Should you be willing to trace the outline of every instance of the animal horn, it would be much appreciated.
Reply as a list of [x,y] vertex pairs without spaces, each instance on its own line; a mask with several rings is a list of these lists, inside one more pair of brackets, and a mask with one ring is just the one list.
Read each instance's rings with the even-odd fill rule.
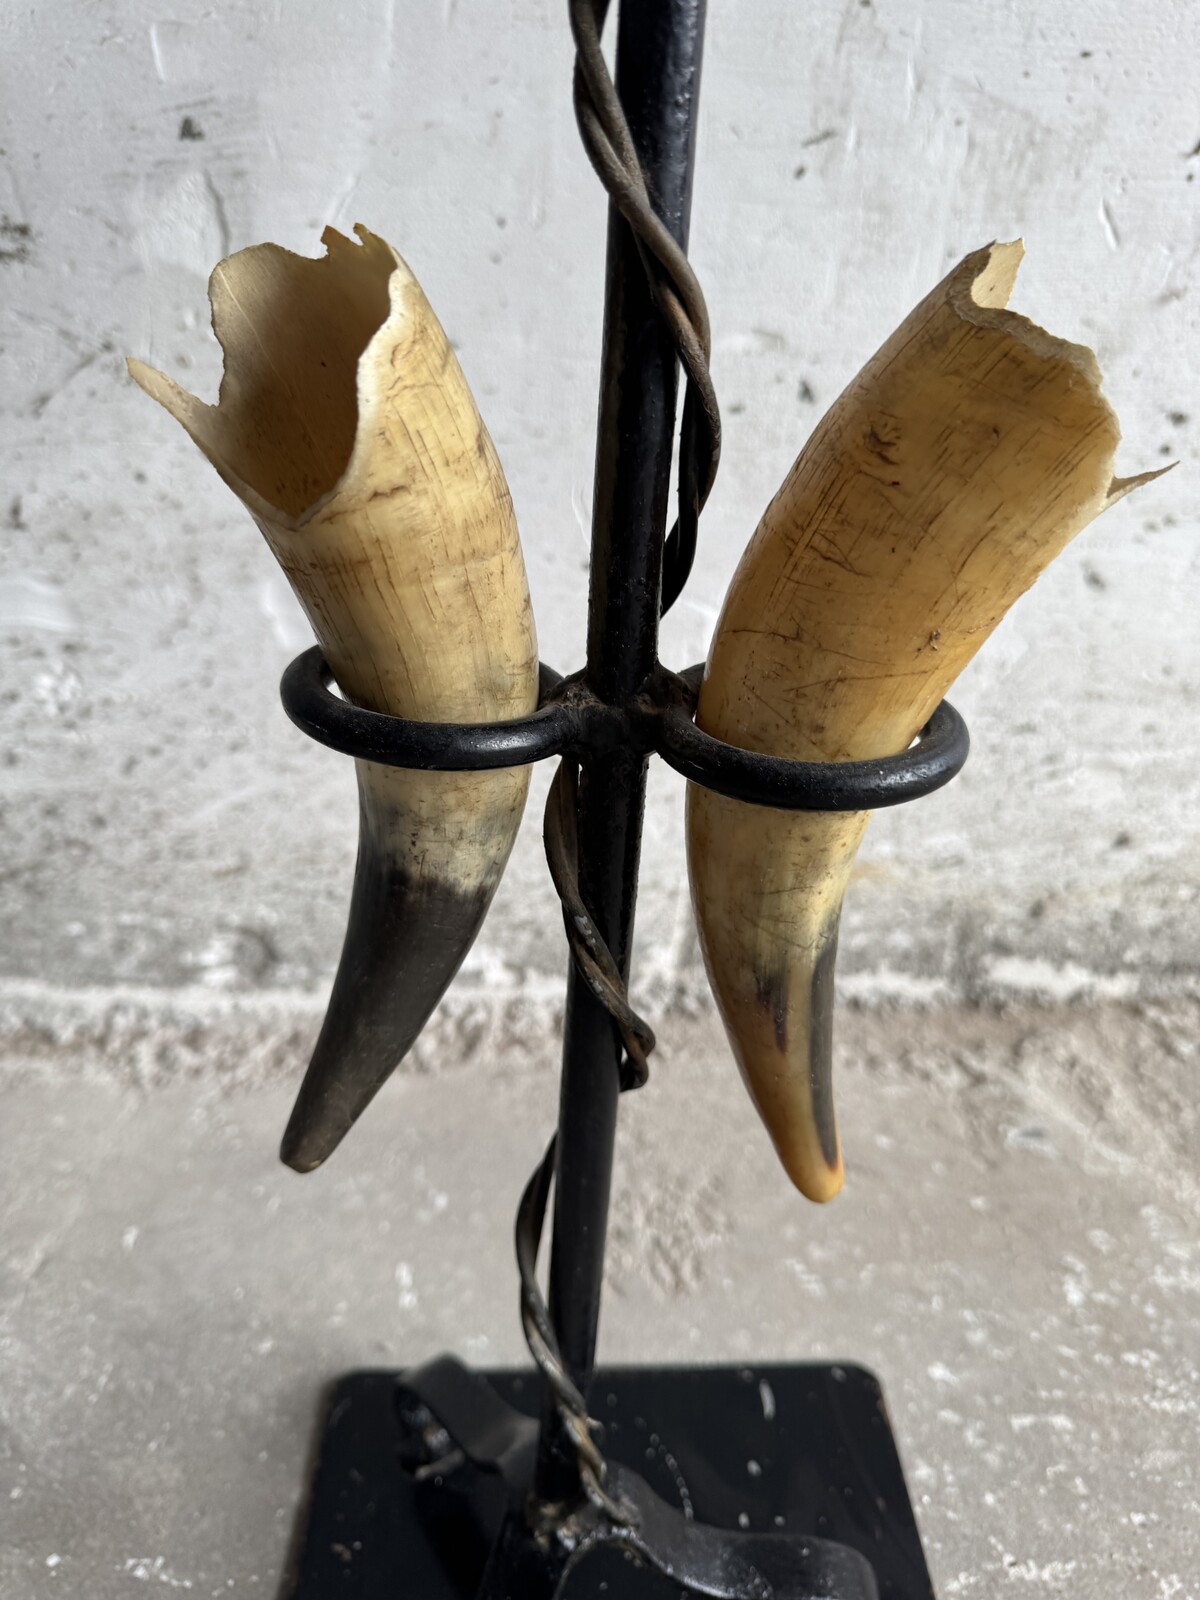
[[[519,717],[537,702],[537,649],[527,582],[511,501],[500,463],[446,336],[410,269],[386,243],[359,226],[358,244],[327,228],[324,258],[310,260],[265,243],[220,262],[209,283],[213,328],[226,358],[218,405],[209,407],[138,361],[128,363],[135,380],[177,418],[251,512],[305,609],[342,692],[357,706],[418,720],[481,721]],[[415,772],[358,761],[359,847],[347,934],[324,1024],[283,1140],[282,1160],[299,1171],[311,1171],[331,1153],[413,1043],[477,934],[515,839],[528,787],[527,768],[480,773]]]
[[[707,732],[743,748],[808,761],[865,759],[903,752],[1003,615],[1074,536],[1115,499],[1158,473],[1116,480],[1112,464],[1120,433],[1091,350],[1053,337],[1006,307],[1024,249],[1017,241],[969,254],[920,304],[841,395],[815,431],[766,512],[735,573],[714,636],[699,697],[697,723]],[[704,960],[741,1073],[791,1180],[812,1201],[832,1199],[844,1182],[831,1079],[833,972],[842,897],[870,814],[791,813],[755,808],[690,785],[687,808],[689,874]]]

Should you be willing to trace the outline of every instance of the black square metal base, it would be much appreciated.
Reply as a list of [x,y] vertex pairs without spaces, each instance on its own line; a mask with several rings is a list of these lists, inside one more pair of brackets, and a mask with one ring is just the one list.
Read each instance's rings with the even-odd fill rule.
[[[604,1425],[603,1448],[610,1458],[639,1472],[660,1496],[712,1526],[768,1532],[785,1528],[841,1542],[863,1553],[875,1569],[881,1600],[931,1600],[933,1592],[879,1384],[860,1367],[812,1364],[738,1367],[599,1369],[591,1390],[591,1412]],[[400,1462],[410,1442],[396,1405],[396,1373],[369,1371],[345,1375],[333,1391],[318,1451],[307,1516],[294,1561],[290,1600],[471,1600],[505,1503],[498,1480],[468,1507],[407,1474]],[[678,1600],[679,1584],[632,1564],[617,1551],[603,1551],[567,1580],[570,1600]],[[536,1416],[540,1398],[539,1382],[529,1372],[490,1372],[483,1375],[510,1405]]]

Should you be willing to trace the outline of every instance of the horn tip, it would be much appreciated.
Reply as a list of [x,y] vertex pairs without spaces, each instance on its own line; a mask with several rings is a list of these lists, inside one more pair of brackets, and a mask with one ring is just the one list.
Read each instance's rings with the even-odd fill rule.
[[840,1193],[844,1185],[844,1166],[839,1152],[836,1163],[830,1166],[823,1162],[806,1161],[795,1163],[784,1163],[787,1174],[796,1189],[808,1200],[816,1204],[827,1204]]
[[331,1141],[324,1130],[313,1128],[306,1117],[299,1116],[294,1112],[285,1130],[280,1147],[279,1156],[282,1163],[302,1176],[319,1168],[340,1142],[340,1136]]

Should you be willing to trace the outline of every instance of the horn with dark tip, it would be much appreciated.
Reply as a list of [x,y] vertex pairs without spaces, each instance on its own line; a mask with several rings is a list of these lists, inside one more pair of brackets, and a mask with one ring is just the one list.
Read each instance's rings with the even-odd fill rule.
[[[226,358],[218,405],[209,407],[140,362],[129,362],[134,379],[176,417],[252,513],[302,603],[343,694],[360,707],[418,720],[475,722],[520,717],[537,706],[537,649],[527,582],[511,501],[500,463],[448,340],[412,272],[385,242],[359,227],[358,244],[327,228],[325,257],[313,261],[268,244],[241,251],[219,264],[210,281],[213,327]],[[301,1172],[314,1169],[331,1153],[408,1050],[456,972],[482,923],[519,827],[528,784],[527,768],[480,773],[411,772],[359,761],[360,840],[348,929],[327,1015],[282,1144],[282,1159]]]
[[[1060,340],[1005,308],[1023,251],[1020,242],[991,246],[967,256],[913,312],[844,392],[818,426],[765,515],[734,576],[715,632],[699,697],[697,723],[710,734],[747,749],[809,761],[865,759],[903,752],[1003,615],[1074,535],[1117,498],[1158,473],[1116,480],[1112,467],[1120,432],[1090,349]],[[747,805],[689,785],[687,820],[689,871],[704,960],[743,1077],[792,1182],[814,1202],[832,1199],[844,1182],[831,1076],[833,973],[841,901],[869,815],[782,812]]]

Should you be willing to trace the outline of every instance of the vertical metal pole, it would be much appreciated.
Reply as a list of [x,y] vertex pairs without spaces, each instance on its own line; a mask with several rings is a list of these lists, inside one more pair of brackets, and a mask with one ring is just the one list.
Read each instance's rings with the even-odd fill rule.
[[[595,475],[586,675],[593,692],[611,705],[629,705],[657,659],[663,538],[669,503],[677,386],[676,352],[654,309],[632,232],[610,206],[598,434]],[[548,1304],[566,1366],[579,1389],[587,1391],[596,1344],[616,1122],[620,1045],[608,1014],[572,966],[568,981]],[[705,0],[626,0],[620,7],[616,83],[656,210],[681,245],[687,246]],[[638,752],[621,751],[585,760],[581,776],[579,830],[582,896],[623,973],[627,975],[632,940],[647,762]],[[570,1467],[556,1449],[553,1425],[545,1430],[538,1490],[548,1499],[570,1492]]]

